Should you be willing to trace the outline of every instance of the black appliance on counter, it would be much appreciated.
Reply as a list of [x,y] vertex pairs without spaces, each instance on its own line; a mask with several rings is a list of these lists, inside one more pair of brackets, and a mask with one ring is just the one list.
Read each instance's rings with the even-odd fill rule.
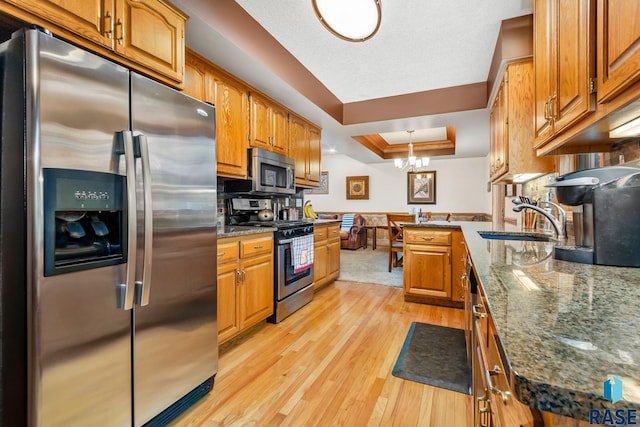
[[294,239],[306,236],[313,235],[314,229],[313,224],[302,220],[285,220],[261,221],[258,214],[263,207],[271,208],[271,201],[267,199],[243,198],[231,198],[228,204],[228,210],[231,224],[260,227],[273,227],[277,229],[274,235],[275,250],[274,257],[274,314],[267,319],[270,323],[278,323],[311,301],[314,293],[313,286],[314,266],[299,272],[295,271],[292,258],[293,243]]
[[573,206],[573,221],[576,247],[559,246],[555,248],[554,258],[562,260],[592,264],[617,266],[640,267],[640,222],[636,217],[640,209],[640,168],[628,166],[614,166],[581,170],[563,175],[547,186],[555,188],[557,200],[562,204]]

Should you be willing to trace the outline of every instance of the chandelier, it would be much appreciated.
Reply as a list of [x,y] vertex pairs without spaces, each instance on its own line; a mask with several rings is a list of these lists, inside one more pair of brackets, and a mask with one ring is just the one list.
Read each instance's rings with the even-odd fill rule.
[[429,157],[417,158],[414,153],[413,148],[412,138],[412,134],[415,130],[408,130],[409,136],[408,153],[408,157],[406,162],[401,159],[395,159],[394,162],[395,167],[408,172],[420,172],[424,170],[429,164]]
[[346,41],[359,42],[365,41],[374,36],[378,30],[381,22],[381,11],[380,0],[352,0],[348,1],[332,0],[312,0],[313,7],[320,22],[334,35]]

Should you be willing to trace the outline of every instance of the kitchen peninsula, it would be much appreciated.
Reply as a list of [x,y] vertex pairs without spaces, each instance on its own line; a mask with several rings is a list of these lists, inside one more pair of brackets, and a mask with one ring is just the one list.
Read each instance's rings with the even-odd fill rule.
[[[493,319],[500,356],[508,378],[511,391],[522,403],[542,411],[547,425],[547,417],[552,418],[551,413],[589,421],[589,409],[640,409],[640,344],[637,339],[637,332],[640,328],[636,305],[627,302],[640,300],[640,269],[572,263],[553,259],[553,248],[556,242],[539,242],[515,240],[485,240],[477,232],[491,229],[491,224],[474,222],[432,222],[424,224],[407,224],[406,228],[442,228],[462,231],[469,251],[478,285],[486,298],[486,310]],[[603,397],[603,383],[612,374],[624,383],[623,399],[614,404]]]

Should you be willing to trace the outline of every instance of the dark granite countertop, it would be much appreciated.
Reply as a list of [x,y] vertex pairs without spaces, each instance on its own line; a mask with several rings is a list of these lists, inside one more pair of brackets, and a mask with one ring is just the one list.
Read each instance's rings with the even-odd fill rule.
[[[556,242],[540,242],[508,240],[485,240],[476,232],[493,229],[490,222],[431,222],[423,224],[406,224],[407,227],[437,227],[462,229],[478,280],[486,294],[488,306],[497,330],[499,343],[511,372],[511,389],[520,401],[532,407],[575,418],[589,420],[589,409],[640,409],[640,313],[638,307],[640,300],[640,269],[579,264],[553,259],[553,248]],[[612,374],[623,381],[623,399],[614,404],[603,397],[603,383]]]
[[225,225],[224,232],[218,234],[218,238],[224,238],[263,233],[274,232],[278,229],[274,227],[265,227],[230,225]]

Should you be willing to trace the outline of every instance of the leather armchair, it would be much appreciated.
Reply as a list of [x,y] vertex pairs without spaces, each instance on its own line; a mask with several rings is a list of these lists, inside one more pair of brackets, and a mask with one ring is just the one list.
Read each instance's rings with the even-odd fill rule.
[[358,249],[366,245],[366,240],[367,236],[365,226],[365,221],[364,217],[357,213],[354,217],[354,221],[352,226],[349,231],[340,231],[340,244],[341,249],[349,249],[353,250]]

